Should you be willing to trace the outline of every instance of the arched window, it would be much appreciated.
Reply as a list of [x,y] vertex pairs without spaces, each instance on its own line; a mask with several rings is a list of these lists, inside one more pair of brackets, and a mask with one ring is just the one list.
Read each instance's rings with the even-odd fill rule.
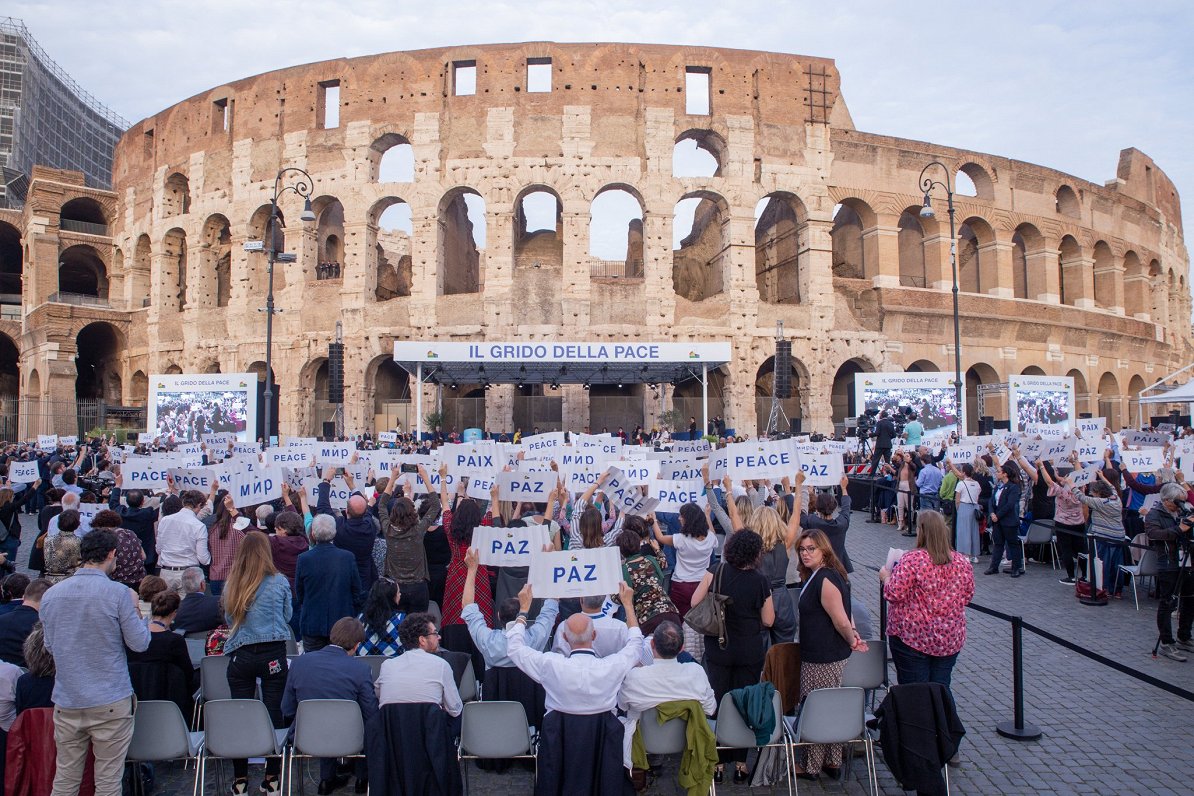
[[899,270],[901,286],[923,288],[928,287],[925,260],[924,240],[925,233],[921,220],[915,211],[905,210],[901,215],[898,222]]
[[704,192],[684,196],[676,205],[673,220],[673,290],[679,295],[691,301],[700,301],[722,292],[722,274],[728,247],[728,232],[729,214],[727,202],[718,195]]
[[486,241],[485,201],[474,189],[461,187],[449,191],[441,200],[439,206],[439,235],[437,281],[440,295],[448,295],[466,293],[478,293],[481,289],[481,263]]
[[379,183],[409,183],[414,181],[415,164],[412,146],[406,138],[395,133],[389,133],[374,141],[369,150],[371,179]]
[[376,258],[375,267],[376,278],[375,297],[377,301],[385,301],[398,297],[411,295],[413,279],[412,249],[413,223],[410,205],[398,197],[386,197],[376,203],[369,213],[372,223],[369,230],[372,255]]
[[315,275],[317,280],[337,279],[341,277],[344,260],[344,208],[339,200],[331,197],[322,197],[318,200],[317,221],[317,262]]
[[1056,212],[1062,215],[1073,218],[1080,218],[1081,214],[1081,210],[1078,197],[1074,190],[1068,185],[1061,185],[1058,189],[1055,195],[1055,200]]
[[562,203],[556,192],[542,186],[534,186],[524,190],[514,202],[513,237],[514,267],[562,267],[563,255]]
[[175,172],[167,178],[163,193],[161,217],[168,218],[189,213],[190,205],[189,180],[185,175]]
[[229,221],[223,216],[217,214],[208,218],[203,228],[203,252],[202,275],[199,302],[208,306],[227,307],[230,301],[231,289],[231,238]]
[[1098,241],[1095,245],[1093,253],[1094,257],[1094,297],[1096,306],[1106,310],[1122,309],[1122,301],[1118,300],[1118,287],[1122,282],[1122,274],[1116,265],[1114,256],[1110,247],[1105,241]]
[[715,133],[709,130],[689,130],[681,135],[674,144],[672,165],[674,177],[714,177],[720,175],[722,158],[725,150],[724,141]]
[[600,189],[590,205],[589,247],[591,275],[595,277],[642,277],[644,273],[643,248],[643,205],[638,195],[626,186],[610,185]]
[[807,215],[803,204],[793,193],[777,192],[764,197],[755,207],[755,258],[756,284],[761,301],[779,304],[795,304],[801,301],[801,253],[807,249]]
[[1059,248],[1059,277],[1060,293],[1059,300],[1061,304],[1074,305],[1077,299],[1082,296],[1082,275],[1080,265],[1082,258],[1082,250],[1074,237],[1067,235],[1062,238]]
[[67,231],[79,232],[87,234],[107,235],[108,231],[107,221],[103,209],[97,201],[89,197],[81,197],[65,202],[60,211],[60,229]]
[[60,255],[59,266],[59,294],[89,297],[106,300],[108,296],[108,282],[106,268],[102,259],[93,247],[85,245],[76,245],[67,249]]
[[866,277],[868,268],[877,269],[877,264],[867,262],[863,236],[863,231],[874,226],[874,214],[870,207],[860,200],[854,199],[847,199],[834,207],[833,226],[831,231],[832,247],[832,269],[834,277],[861,279]]
[[14,226],[0,221],[0,294],[19,297],[22,292],[23,254],[20,231]]

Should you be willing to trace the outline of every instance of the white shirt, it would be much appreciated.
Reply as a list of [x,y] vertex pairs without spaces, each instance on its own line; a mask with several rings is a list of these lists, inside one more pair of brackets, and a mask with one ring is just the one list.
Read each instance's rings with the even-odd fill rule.
[[[91,526],[92,515],[79,513],[79,526],[75,531],[75,535],[80,538],[90,532]],[[47,526],[47,538],[57,536],[60,532],[58,525],[58,515],[54,515],[50,520]]]
[[157,564],[161,567],[182,568],[212,562],[208,546],[208,529],[189,508],[184,508],[174,514],[160,518],[157,525],[156,540],[156,549],[159,556]]
[[703,667],[696,663],[680,663],[675,659],[652,658],[653,662],[630,671],[624,680],[618,700],[618,706],[628,713],[621,720],[625,728],[624,739],[624,761],[629,769],[631,758],[631,743],[641,714],[646,710],[667,702],[692,699],[700,702],[702,709],[706,715],[712,715],[717,709],[716,697]]
[[593,715],[612,711],[616,708],[619,691],[627,673],[640,662],[643,644],[642,632],[636,627],[628,629],[626,646],[612,655],[600,658],[590,649],[575,650],[567,657],[554,652],[538,652],[528,647],[524,642],[526,628],[522,622],[516,622],[507,632],[508,656],[518,668],[545,688],[545,709],[575,715]]
[[442,658],[418,648],[404,651],[402,655],[388,659],[382,663],[379,676],[375,683],[379,706],[396,703],[428,703],[437,704],[451,716],[460,716],[463,705],[453,675],[451,666]]
[[16,682],[22,673],[21,669],[12,663],[0,662],[0,729],[7,733],[16,719],[15,696]]
[[718,544],[715,533],[709,532],[702,540],[679,533],[671,537],[677,556],[676,566],[672,578],[673,582],[683,582],[688,583],[701,581],[709,565],[712,554]]
[[[613,617],[607,616],[603,614],[587,614],[591,619],[597,633],[592,646],[594,651],[599,658],[604,658],[615,654],[627,645],[628,629],[626,623]],[[552,646],[552,651],[565,656],[571,653],[571,646],[564,637],[565,623],[561,622],[557,628]]]

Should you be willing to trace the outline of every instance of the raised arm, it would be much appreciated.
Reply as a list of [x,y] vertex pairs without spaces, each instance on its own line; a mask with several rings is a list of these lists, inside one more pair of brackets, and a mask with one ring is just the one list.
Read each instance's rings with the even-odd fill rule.
[[744,528],[744,523],[737,510],[736,500],[733,499],[732,480],[727,474],[722,482],[724,493],[727,496],[726,501],[726,510],[730,523],[730,529],[733,533]]

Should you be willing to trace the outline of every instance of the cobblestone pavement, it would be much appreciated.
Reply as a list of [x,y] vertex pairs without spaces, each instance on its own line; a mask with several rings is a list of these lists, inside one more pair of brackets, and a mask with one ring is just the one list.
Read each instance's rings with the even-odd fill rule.
[[[1045,733],[1037,742],[1016,742],[997,735],[994,724],[1013,718],[1010,624],[970,610],[967,642],[954,671],[953,690],[967,734],[960,751],[961,767],[950,770],[954,794],[1188,794],[1194,774],[1191,739],[1194,735],[1194,705],[1026,632],[1024,636],[1025,717]],[[1194,691],[1194,662],[1180,663],[1150,656],[1156,637],[1154,600],[1141,592],[1141,611],[1136,611],[1130,598],[1101,607],[1082,606],[1050,565],[1030,562],[1025,578],[977,575],[976,603],[1002,612],[1024,616],[1024,620],[1121,663]],[[878,622],[878,580],[875,571],[884,561],[888,547],[910,547],[913,540],[900,536],[892,527],[868,523],[865,513],[855,512],[846,543],[857,570],[851,580],[854,593],[865,601]],[[515,769],[501,775],[473,770],[470,775],[473,793],[522,795],[532,787],[529,773]],[[159,765],[157,794],[189,794],[194,772],[177,765]],[[847,785],[800,783],[802,792],[866,794],[865,767],[859,758]],[[670,759],[651,792],[680,793],[675,781],[676,759]],[[903,793],[879,759],[879,786],[883,794]],[[749,789],[726,784],[719,791],[747,793]],[[25,539],[33,539],[31,517],[25,517]],[[18,556],[22,564],[28,559],[27,542]],[[308,776],[306,790],[314,793],[316,783]],[[207,782],[209,791],[216,787],[214,773]],[[984,557],[975,568],[980,573],[988,561]]]

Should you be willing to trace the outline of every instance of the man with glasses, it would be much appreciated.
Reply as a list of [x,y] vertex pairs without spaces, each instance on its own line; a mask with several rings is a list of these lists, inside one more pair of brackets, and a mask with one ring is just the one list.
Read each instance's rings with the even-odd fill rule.
[[403,655],[384,661],[375,685],[380,706],[395,703],[428,703],[437,705],[454,719],[460,716],[463,706],[450,665],[438,653],[440,646],[440,634],[432,616],[426,613],[416,613],[406,617],[399,626],[398,635],[404,649]]

